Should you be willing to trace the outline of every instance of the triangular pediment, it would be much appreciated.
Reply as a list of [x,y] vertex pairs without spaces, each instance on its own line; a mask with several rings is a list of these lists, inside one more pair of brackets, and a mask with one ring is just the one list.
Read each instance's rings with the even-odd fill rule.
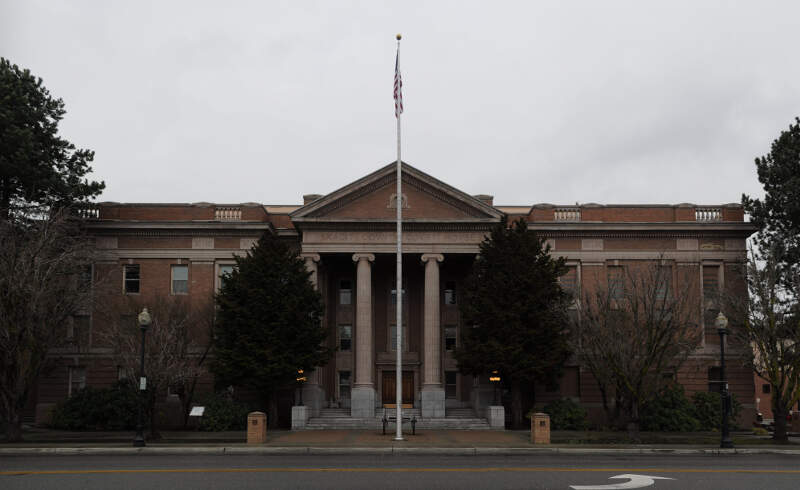
[[[396,163],[391,163],[381,169],[310,203],[290,213],[291,218],[295,223],[369,221],[373,222],[392,221],[396,220]],[[499,221],[503,213],[474,197],[450,186],[402,162],[403,222],[476,222]]]

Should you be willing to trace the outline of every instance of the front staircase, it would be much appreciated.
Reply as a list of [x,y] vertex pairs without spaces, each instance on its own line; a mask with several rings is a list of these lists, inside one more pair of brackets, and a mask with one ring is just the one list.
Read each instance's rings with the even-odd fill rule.
[[[382,419],[386,413],[389,417],[394,416],[394,408],[385,409],[381,408],[375,410],[375,417],[369,418],[351,418],[349,408],[323,408],[319,416],[309,418],[305,429],[313,430],[382,429]],[[402,411],[404,417],[415,417],[417,421],[416,426],[417,430],[425,429],[432,430],[487,430],[491,429],[486,419],[477,417],[472,408],[461,408],[447,409],[445,418],[422,418],[420,408],[409,408]],[[410,423],[406,422],[403,426],[410,429]],[[387,427],[393,428],[395,424],[391,423]]]

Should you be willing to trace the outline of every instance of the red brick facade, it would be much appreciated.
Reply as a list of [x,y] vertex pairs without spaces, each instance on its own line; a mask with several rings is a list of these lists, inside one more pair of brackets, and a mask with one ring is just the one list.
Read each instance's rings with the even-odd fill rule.
[[[70,340],[53,354],[58,366],[40,378],[28,416],[44,419],[47,407],[69,395],[71,372],[76,378],[85,373],[85,385],[108,386],[118,378],[118,369],[91,334],[103,328],[103,318],[119,313],[124,296],[123,269],[126,264],[140,265],[140,298],[171,295],[171,265],[188,265],[188,297],[195,307],[211,300],[219,282],[220,267],[232,263],[233,256],[244,253],[262,233],[271,233],[294,243],[316,273],[317,284],[326,301],[325,324],[330,333],[329,345],[340,348],[329,365],[320,369],[313,380],[322,392],[322,406],[348,406],[347,394],[355,378],[357,267],[353,254],[368,253],[375,257],[369,262],[372,317],[371,380],[378,404],[389,399],[382,384],[395,369],[390,333],[395,313],[392,297],[394,286],[394,208],[391,203],[395,187],[391,165],[326,196],[313,196],[304,206],[276,206],[256,204],[134,204],[100,203],[97,217],[88,224],[103,258],[95,267],[95,278],[103,277],[103,299],[91,313],[88,323],[89,334],[80,342]],[[404,168],[404,236],[405,326],[404,367],[413,378],[413,402],[419,404],[423,382],[424,350],[432,347],[424,341],[425,265],[420,261],[422,254],[441,254],[443,259],[438,266],[440,309],[438,345],[442,386],[447,407],[479,407],[492,393],[486,382],[458,374],[449,346],[459,341],[458,292],[478,250],[478,243],[500,216],[526,218],[531,229],[547,238],[555,255],[564,256],[582,287],[591,287],[592,281],[606,281],[608,266],[664,261],[696,276],[701,289],[704,277],[720,286],[736,277],[732,270],[743,261],[746,237],[753,232],[738,204],[711,206],[679,205],[575,205],[491,206],[492,196],[471,197],[409,166]],[[584,404],[596,418],[600,416],[601,396],[590,372],[572,363],[557,387],[536,386],[536,403],[570,396]],[[704,344],[675,376],[689,393],[709,390],[709,369],[718,365],[719,349],[715,331],[707,324]],[[746,409],[739,423],[749,423],[755,412],[753,373],[731,360],[728,375],[731,389]],[[697,291],[697,316],[703,316],[702,290]],[[211,390],[212,379],[204,378],[202,389]]]

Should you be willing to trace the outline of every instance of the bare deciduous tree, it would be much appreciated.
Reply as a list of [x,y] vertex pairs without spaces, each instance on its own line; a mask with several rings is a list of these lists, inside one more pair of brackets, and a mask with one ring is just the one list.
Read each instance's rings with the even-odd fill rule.
[[779,260],[778,255],[769,250],[758,255],[751,251],[745,271],[746,275],[747,293],[727,290],[725,307],[731,319],[732,334],[744,345],[750,345],[748,360],[754,371],[771,385],[772,407],[775,423],[774,440],[788,443],[787,424],[786,419],[791,409],[800,399],[800,306],[795,291],[800,291],[800,277],[792,271],[792,267]]
[[7,441],[21,441],[21,414],[37,378],[46,366],[50,349],[60,344],[65,332],[65,326],[72,316],[85,312],[91,307],[92,293],[91,265],[94,261],[94,254],[90,239],[81,232],[79,221],[66,208],[61,210],[43,210],[32,219],[0,220],[0,418],[6,422]]
[[[146,332],[145,353],[145,375],[147,379],[145,409],[150,421],[150,439],[160,438],[157,422],[156,411],[158,398],[164,396],[168,388],[175,390],[181,399],[183,411],[188,412],[198,378],[205,372],[203,365],[210,350],[210,330],[214,315],[212,301],[207,301],[199,305],[192,304],[187,296],[158,296],[146,298],[132,296],[126,297],[123,309],[127,314],[106,318],[105,327],[94,334],[101,344],[111,348],[116,361],[130,379],[137,382],[131,384],[138,390],[138,379],[140,368],[141,334],[136,315],[146,307],[150,313],[152,322]],[[186,416],[185,412],[182,418],[185,424]]]
[[[606,278],[598,278],[583,290],[580,300],[576,301],[578,313],[574,318],[574,348],[582,364],[590,370],[598,382],[603,399],[603,404],[610,421],[620,422],[620,414],[633,430],[638,430],[641,408],[654,397],[667,381],[664,374],[675,374],[677,370],[699,344],[702,333],[696,320],[699,307],[694,279],[689,274],[676,271],[661,260],[644,263],[621,266]],[[609,400],[612,395],[614,399],[613,409]]]

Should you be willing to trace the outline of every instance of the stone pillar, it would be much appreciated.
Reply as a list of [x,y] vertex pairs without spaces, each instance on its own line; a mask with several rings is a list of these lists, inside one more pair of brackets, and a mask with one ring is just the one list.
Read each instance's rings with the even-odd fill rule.
[[495,430],[505,430],[505,410],[503,406],[489,406],[487,412],[487,417],[486,417],[491,428]]
[[441,342],[442,335],[440,321],[440,294],[439,263],[445,258],[440,254],[425,254],[420,258],[425,265],[424,304],[424,337],[423,360],[423,384],[421,394],[421,415],[425,418],[445,418],[445,391],[442,383],[441,354],[442,347]]
[[[308,412],[307,416],[312,417],[318,416],[325,400],[325,392],[321,385],[320,367],[309,374],[307,383],[303,387],[303,401],[308,408]],[[313,285],[315,289],[319,289],[318,276],[318,263],[320,260],[320,255],[315,253],[305,253],[300,255],[304,258],[306,268],[311,274],[309,280]]]
[[376,393],[373,380],[374,363],[373,346],[371,264],[375,258],[373,254],[359,253],[353,255],[353,261],[357,263],[356,285],[355,360],[355,382],[351,392],[351,416],[359,418],[374,417],[375,409]]
[[309,416],[309,406],[293,406],[291,410],[291,430],[305,430]]

